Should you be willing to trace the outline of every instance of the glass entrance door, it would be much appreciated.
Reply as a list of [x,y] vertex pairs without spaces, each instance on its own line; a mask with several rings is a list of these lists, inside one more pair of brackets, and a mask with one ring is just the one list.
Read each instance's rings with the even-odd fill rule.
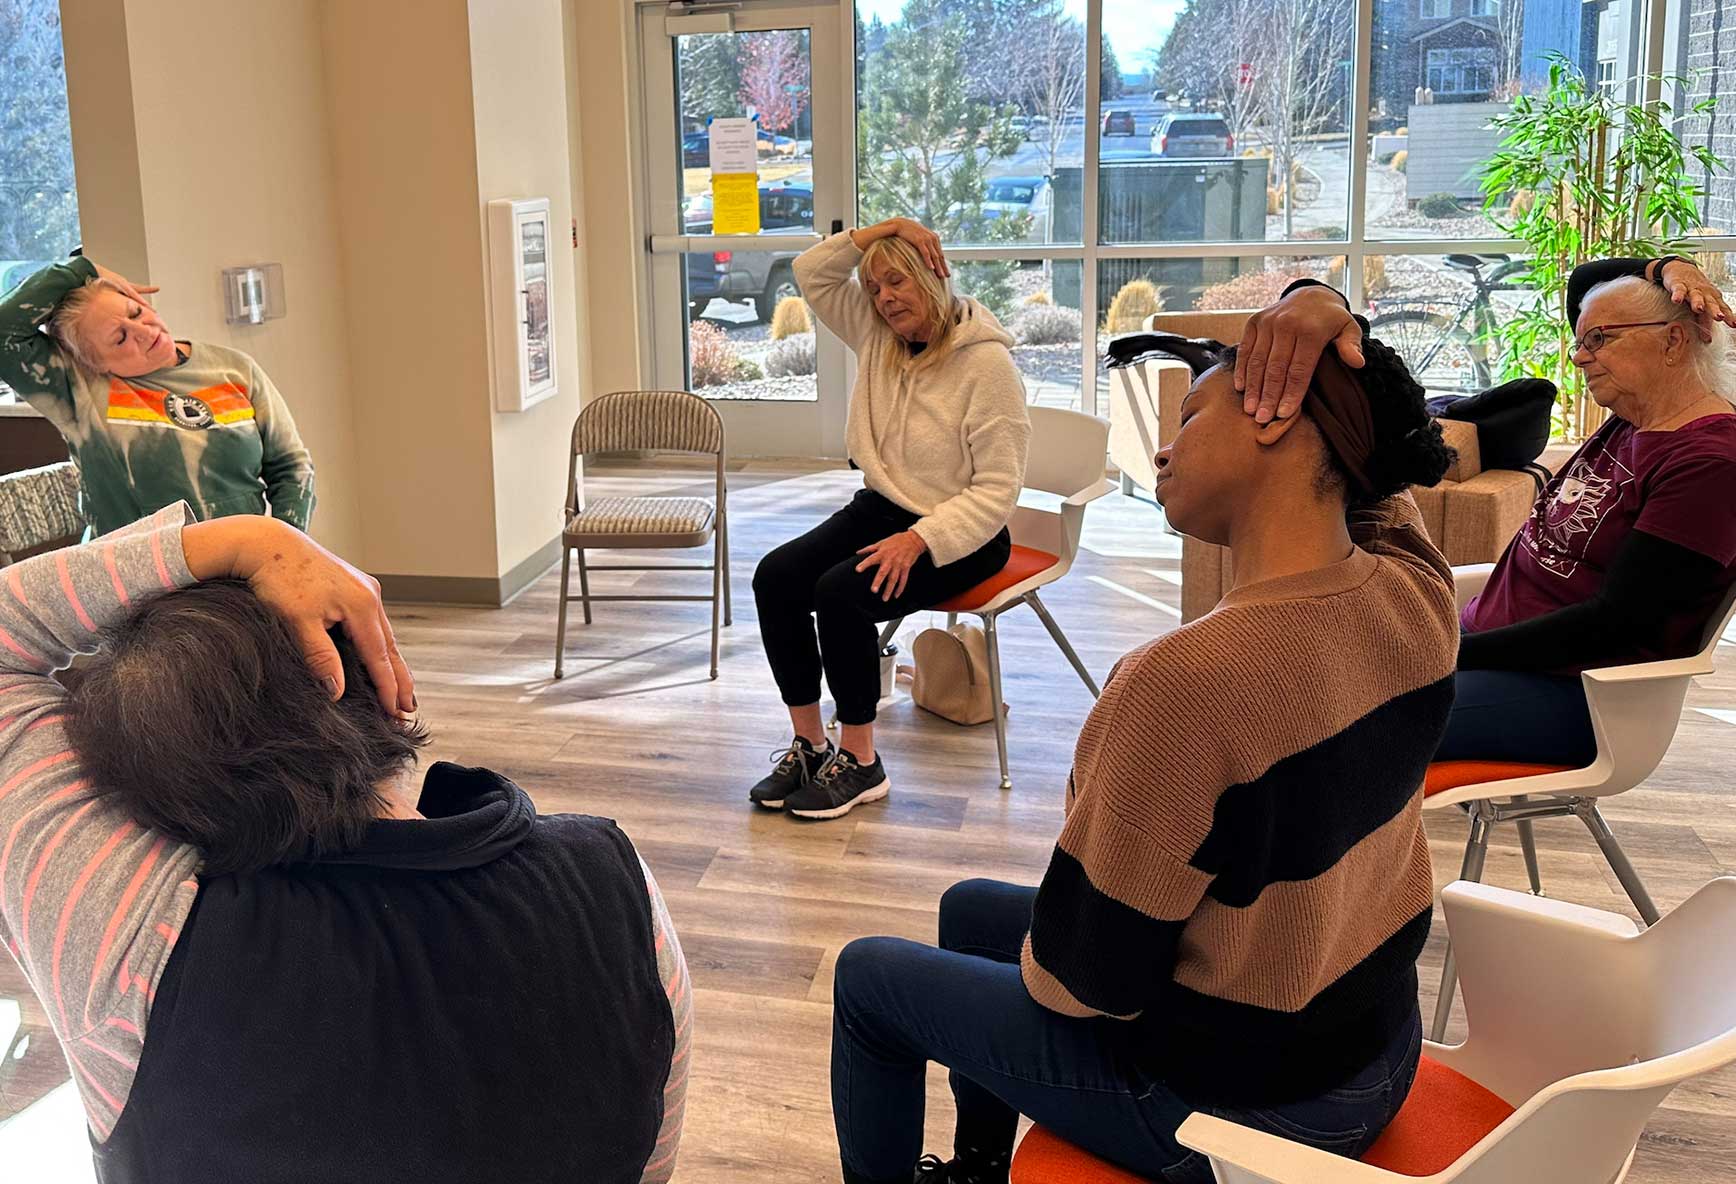
[[[843,456],[846,399],[843,346],[816,329],[793,279],[792,260],[845,217],[844,164],[851,127],[837,75],[845,66],[835,4],[792,1],[721,8],[713,13],[679,14],[660,6],[640,9],[641,76],[649,202],[654,375],[658,385],[691,390],[714,402],[725,419],[732,455]],[[717,129],[720,149],[729,136],[752,137],[752,150],[713,172],[712,130]],[[750,119],[751,127],[719,122]]]

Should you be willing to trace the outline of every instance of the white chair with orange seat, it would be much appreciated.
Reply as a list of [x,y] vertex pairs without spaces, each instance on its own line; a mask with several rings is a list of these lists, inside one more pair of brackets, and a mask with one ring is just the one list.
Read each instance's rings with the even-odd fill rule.
[[[1437,762],[1428,768],[1423,808],[1431,810],[1462,806],[1470,814],[1470,827],[1460,879],[1480,881],[1494,824],[1516,822],[1533,893],[1543,891],[1530,827],[1536,818],[1574,816],[1586,825],[1645,923],[1655,922],[1659,914],[1640,878],[1601,813],[1598,800],[1629,791],[1650,776],[1671,747],[1689,683],[1697,676],[1712,673],[1714,648],[1736,612],[1736,591],[1734,587],[1708,626],[1699,652],[1687,658],[1589,670],[1582,675],[1597,743],[1597,758],[1583,768],[1476,761]],[[1449,945],[1430,1037],[1443,1040],[1454,996],[1454,952]],[[1453,569],[1460,608],[1482,590],[1494,566],[1482,564]]]
[[[1736,902],[1736,877],[1714,879],[1661,921],[1643,932],[1627,917],[1474,883],[1456,882],[1442,892],[1448,927],[1460,950],[1470,1034],[1451,1048],[1426,1040],[1416,1083],[1399,1114],[1359,1162],[1204,1114],[1193,1113],[1177,1132],[1180,1143],[1210,1157],[1218,1184],[1619,1184],[1626,1175],[1645,1123],[1676,1085],[1736,1063]],[[1139,1184],[1134,1178],[1034,1128],[1015,1156],[1011,1184]]]
[[[948,613],[949,627],[960,613],[981,617],[988,644],[989,670],[1002,789],[1011,789],[997,625],[998,616],[1022,604],[1030,606],[1094,697],[1099,694],[1098,686],[1037,594],[1039,589],[1060,579],[1071,567],[1078,552],[1086,504],[1116,489],[1105,477],[1108,424],[1098,417],[1065,409],[1031,406],[1032,442],[1026,467],[1024,489],[1064,497],[1057,510],[1020,504],[1008,524],[1013,546],[1008,562],[1001,572],[962,594],[934,607]],[[882,651],[902,623],[902,618],[888,622],[881,634]]]

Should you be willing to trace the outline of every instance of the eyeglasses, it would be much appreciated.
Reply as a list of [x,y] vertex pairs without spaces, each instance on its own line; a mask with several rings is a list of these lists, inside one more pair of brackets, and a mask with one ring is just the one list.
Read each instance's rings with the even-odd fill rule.
[[1658,327],[1675,323],[1675,319],[1664,321],[1625,323],[1593,327],[1576,338],[1573,343],[1575,353],[1584,350],[1595,356],[1607,343],[1614,331],[1643,327]]

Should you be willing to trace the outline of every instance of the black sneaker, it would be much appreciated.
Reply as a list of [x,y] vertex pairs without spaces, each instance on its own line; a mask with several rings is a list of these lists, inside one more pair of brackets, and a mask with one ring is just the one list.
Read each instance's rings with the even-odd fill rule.
[[923,1155],[916,1166],[913,1184],[1006,1184],[1009,1174],[1010,1157],[1006,1156],[971,1160],[962,1157],[943,1162],[934,1154]]
[[785,808],[795,816],[812,819],[832,819],[846,814],[857,805],[882,799],[888,795],[891,786],[879,756],[868,766],[861,765],[855,756],[842,748],[834,748],[832,757],[816,772],[808,785],[791,793],[785,800]]
[[769,809],[782,809],[788,795],[810,784],[814,776],[835,751],[829,741],[823,749],[814,749],[805,738],[797,737],[787,749],[772,754],[774,769],[750,789],[750,800],[756,805]]

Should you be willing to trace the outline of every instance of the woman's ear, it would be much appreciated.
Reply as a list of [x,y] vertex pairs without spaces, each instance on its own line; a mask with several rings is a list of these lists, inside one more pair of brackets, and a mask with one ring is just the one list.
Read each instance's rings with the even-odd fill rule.
[[1285,418],[1275,418],[1263,425],[1256,424],[1252,416],[1246,416],[1250,423],[1255,423],[1256,438],[1259,443],[1266,446],[1276,445],[1290,433],[1305,416],[1298,411]]
[[1690,331],[1684,321],[1674,321],[1667,328],[1664,353],[1666,366],[1675,366],[1685,361],[1690,344],[1688,335]]

